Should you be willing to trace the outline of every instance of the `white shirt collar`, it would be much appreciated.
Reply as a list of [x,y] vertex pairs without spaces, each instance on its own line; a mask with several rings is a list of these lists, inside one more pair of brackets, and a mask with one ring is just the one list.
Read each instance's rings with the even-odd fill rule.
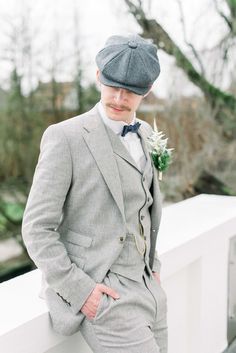
[[[97,106],[100,114],[102,118],[104,123],[113,130],[113,132],[117,134],[117,135],[121,135],[123,128],[123,127],[128,124],[126,122],[113,120],[107,116],[105,110],[101,101],[100,100]],[[136,121],[136,115],[135,113],[133,119],[130,124],[134,124]]]

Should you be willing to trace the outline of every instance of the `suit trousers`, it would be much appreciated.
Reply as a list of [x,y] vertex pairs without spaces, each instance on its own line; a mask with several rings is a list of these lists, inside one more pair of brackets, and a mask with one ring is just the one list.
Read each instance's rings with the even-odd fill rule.
[[80,328],[81,333],[88,344],[94,353],[167,353],[167,322],[166,318],[167,310],[166,295],[161,286],[153,276],[144,271],[141,282],[135,281],[113,272],[109,271],[104,279],[103,283],[108,286],[116,290],[120,294],[120,299],[114,299],[110,296],[103,293],[101,297],[99,305],[97,309],[96,316],[92,319],[85,318],[82,322]]

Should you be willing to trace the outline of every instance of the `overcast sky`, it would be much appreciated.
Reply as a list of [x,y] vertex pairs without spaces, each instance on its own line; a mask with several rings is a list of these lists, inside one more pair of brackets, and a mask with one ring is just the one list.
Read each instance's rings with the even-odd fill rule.
[[[106,39],[113,34],[125,34],[138,32],[139,28],[132,16],[128,12],[123,0],[15,0],[0,0],[0,21],[1,29],[7,29],[0,32],[0,51],[5,50],[7,44],[5,32],[9,32],[9,26],[5,20],[16,21],[25,8],[32,8],[30,17],[33,24],[37,29],[35,53],[40,52],[40,48],[48,44],[48,38],[54,38],[50,43],[51,47],[50,59],[45,53],[43,57],[39,54],[33,54],[44,68],[53,56],[70,54],[74,39],[71,35],[74,22],[75,9],[78,14],[79,24],[78,31],[79,43],[84,69],[84,74],[87,80],[92,81],[96,70],[94,58],[99,49],[103,46]],[[225,26],[214,11],[213,0],[200,0],[196,1],[182,0],[186,26],[187,39],[193,41],[198,50],[209,49],[219,40],[225,30]],[[179,8],[176,0],[144,0],[145,8],[154,17],[158,19],[171,36],[182,48],[186,48],[183,38],[183,29],[181,24]],[[180,91],[185,94],[199,92],[188,81],[180,71],[173,66],[174,60],[160,51],[161,74],[154,87],[155,92],[160,96],[165,96],[172,91]],[[65,75],[64,71],[65,65],[73,66],[68,58],[58,78],[62,80],[68,79],[70,70]],[[5,63],[4,69],[0,73],[0,80],[4,81],[7,77],[9,68]],[[59,45],[55,51],[55,28],[57,28]],[[49,79],[42,69],[42,75],[39,70],[38,76],[43,80]]]

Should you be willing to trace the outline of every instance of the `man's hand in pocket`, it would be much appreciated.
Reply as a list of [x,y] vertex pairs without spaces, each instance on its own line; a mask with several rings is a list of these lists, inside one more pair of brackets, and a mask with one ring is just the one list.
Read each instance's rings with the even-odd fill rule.
[[81,311],[84,315],[90,319],[92,319],[95,317],[99,303],[101,299],[103,293],[107,294],[114,298],[114,299],[118,299],[120,297],[118,293],[116,291],[109,287],[103,284],[97,284],[92,292],[88,297],[81,309]]

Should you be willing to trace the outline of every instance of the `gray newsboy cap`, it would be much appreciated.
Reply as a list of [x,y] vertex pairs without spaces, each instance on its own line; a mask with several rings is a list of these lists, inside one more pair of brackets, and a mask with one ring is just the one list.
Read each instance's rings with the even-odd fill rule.
[[137,94],[142,95],[148,92],[154,81],[156,80],[160,73],[160,67],[158,58],[156,45],[152,44],[138,35],[122,36],[115,35],[108,38],[103,49],[100,50],[96,56],[96,62],[101,75],[99,76],[101,83],[108,86],[125,88]]

